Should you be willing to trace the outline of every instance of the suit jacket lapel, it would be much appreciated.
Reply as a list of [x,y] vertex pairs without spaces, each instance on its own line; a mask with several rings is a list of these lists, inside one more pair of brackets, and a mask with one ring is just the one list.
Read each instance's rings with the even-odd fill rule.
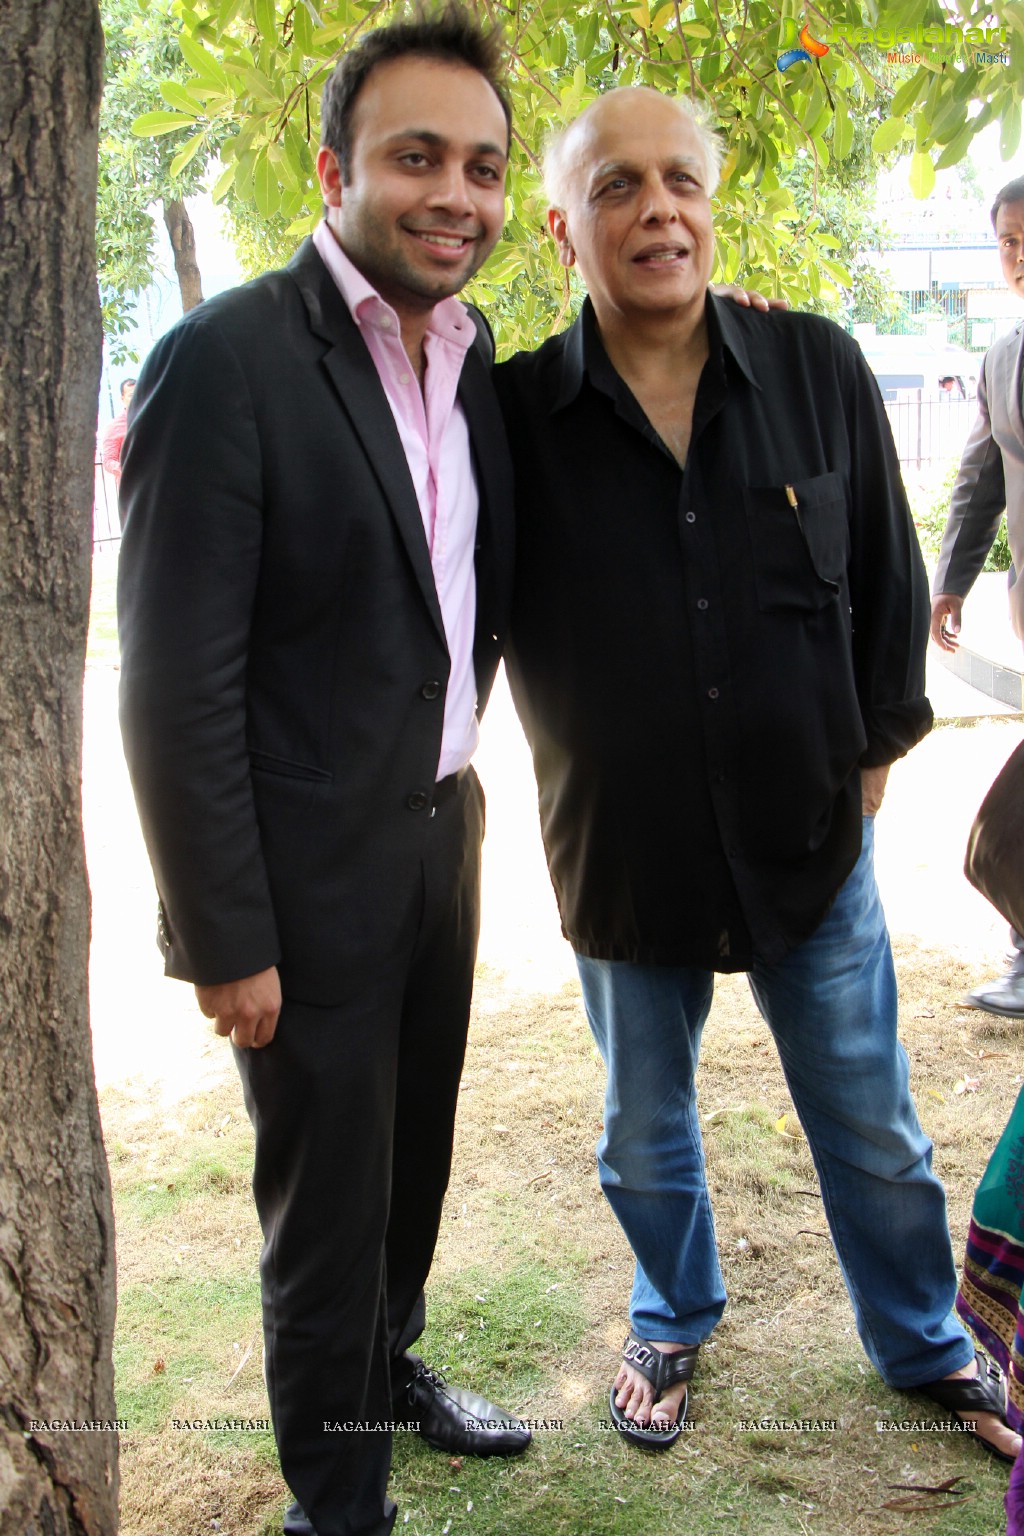
[[487,364],[474,344],[466,355],[457,394],[466,416],[473,450],[479,495],[479,509],[476,548],[477,603],[476,652],[481,656],[503,643],[509,610],[514,540],[512,469],[503,422]]
[[397,525],[425,601],[442,639],[445,634],[422,518],[401,440],[384,390],[368,350],[339,291],[311,241],[306,241],[288,267],[305,300],[313,333],[329,345],[322,360],[344,409],[363,445],[372,468]]

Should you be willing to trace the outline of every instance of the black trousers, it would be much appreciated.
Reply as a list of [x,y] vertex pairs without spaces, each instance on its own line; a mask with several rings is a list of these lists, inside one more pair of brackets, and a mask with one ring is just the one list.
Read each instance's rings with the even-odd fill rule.
[[424,1326],[423,1288],[431,1263],[450,1169],[456,1102],[465,1049],[479,924],[480,854],[484,822],[483,792],[471,768],[432,817],[417,889],[410,891],[404,940],[370,984],[338,1007],[313,1007],[286,997],[274,1039],[267,1048],[234,1052],[256,1138],[254,1193],[264,1236],[261,1267],[267,1383],[282,1472],[318,1536],[381,1536],[392,1529],[396,1513],[386,1494],[392,1436],[373,1427],[403,1416],[402,1392],[412,1371],[405,1354]]

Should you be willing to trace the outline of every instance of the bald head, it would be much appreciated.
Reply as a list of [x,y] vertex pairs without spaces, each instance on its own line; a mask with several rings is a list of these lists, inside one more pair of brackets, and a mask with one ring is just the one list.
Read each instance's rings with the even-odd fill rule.
[[625,148],[632,140],[642,140],[647,130],[663,126],[668,118],[682,119],[694,132],[704,189],[709,198],[717,186],[724,153],[722,142],[710,126],[704,107],[687,98],[668,96],[648,86],[615,89],[599,97],[572,122],[549,137],[544,148],[544,183],[547,198],[552,207],[566,208],[573,182],[605,145]]

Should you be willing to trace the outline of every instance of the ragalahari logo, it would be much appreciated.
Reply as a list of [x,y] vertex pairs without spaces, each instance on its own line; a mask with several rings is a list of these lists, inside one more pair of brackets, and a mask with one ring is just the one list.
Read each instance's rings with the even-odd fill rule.
[[783,50],[777,60],[777,67],[781,72],[803,59],[809,62],[813,58],[820,58],[829,52],[829,46],[819,41],[812,36],[806,24],[800,29],[795,18],[787,17],[782,19],[782,34],[779,42]]

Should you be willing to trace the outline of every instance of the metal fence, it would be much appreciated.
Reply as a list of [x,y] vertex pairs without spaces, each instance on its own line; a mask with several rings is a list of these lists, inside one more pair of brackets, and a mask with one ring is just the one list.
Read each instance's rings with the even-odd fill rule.
[[969,432],[977,413],[976,401],[972,399],[925,398],[922,391],[916,391],[894,401],[886,401],[885,405],[901,466],[918,470],[926,467],[959,460]]
[[118,512],[118,493],[116,484],[113,479],[103,468],[101,456],[97,450],[94,465],[93,537],[94,550],[105,547],[112,548],[119,544],[121,533]]

